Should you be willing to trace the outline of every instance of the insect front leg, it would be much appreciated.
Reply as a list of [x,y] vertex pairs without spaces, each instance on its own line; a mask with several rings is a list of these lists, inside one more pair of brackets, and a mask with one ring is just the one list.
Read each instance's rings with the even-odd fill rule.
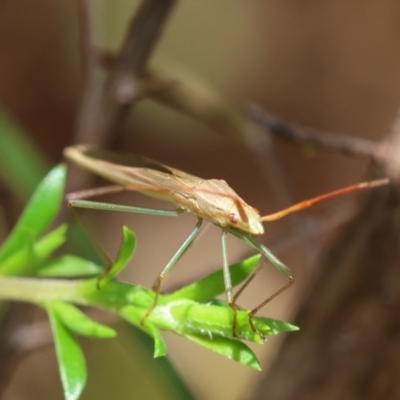
[[173,217],[178,216],[186,212],[184,209],[168,210],[153,209],[109,203],[85,200],[83,199],[85,198],[101,194],[113,193],[124,190],[125,188],[118,186],[109,186],[109,187],[86,190],[81,192],[74,193],[67,195],[68,203],[74,212],[78,220],[85,229],[103,258],[106,262],[107,266],[103,272],[98,277],[98,286],[100,289],[101,282],[108,274],[112,267],[113,262],[98,243],[91,233],[90,230],[77,210],[81,208],[111,211],[127,212],[152,215],[167,216]]
[[[257,329],[254,324],[253,319],[256,313],[272,300],[291,286],[294,282],[294,276],[288,267],[282,262],[265,246],[260,243],[251,236],[249,234],[232,229],[229,230],[230,233],[238,238],[248,245],[255,249],[263,256],[288,279],[288,282],[263,301],[256,307],[249,312],[248,316],[250,325],[253,331],[257,333],[263,341],[265,338]],[[232,302],[235,306],[238,298],[243,291],[255,277],[263,265],[263,263],[261,263],[242,285],[233,297]]]
[[141,320],[141,324],[143,325],[146,319],[151,313],[154,309],[157,306],[162,284],[167,275],[169,274],[179,260],[187,250],[193,242],[199,233],[203,222],[203,218],[198,218],[198,221],[195,227],[178,249],[171,258],[165,266],[155,281],[152,288],[155,293],[154,301],[152,305]]
[[83,190],[77,192],[73,192],[66,195],[67,200],[69,205],[72,207],[72,203],[76,200],[81,200],[103,195],[122,192],[127,190],[126,187],[119,185],[109,185],[111,186],[106,186],[95,188]]
[[112,260],[100,245],[86,223],[78,210],[81,208],[94,208],[88,205],[96,202],[91,202],[83,199],[104,195],[126,191],[126,187],[119,185],[110,185],[110,186],[88,189],[70,193],[66,195],[66,198],[69,206],[73,212],[76,218],[92,241],[98,252],[106,263],[106,267],[102,273],[98,276],[97,283],[97,287],[100,288],[100,283],[112,268],[113,262]]

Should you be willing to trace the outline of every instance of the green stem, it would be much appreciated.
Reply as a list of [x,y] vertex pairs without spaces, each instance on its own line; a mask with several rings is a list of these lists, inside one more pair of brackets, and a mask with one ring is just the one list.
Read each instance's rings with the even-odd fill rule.
[[42,279],[28,278],[0,277],[0,299],[5,300],[27,301],[30,302],[37,303],[45,301],[62,300],[80,304],[88,304],[88,300],[84,296],[82,292],[82,285],[83,281],[79,280]]

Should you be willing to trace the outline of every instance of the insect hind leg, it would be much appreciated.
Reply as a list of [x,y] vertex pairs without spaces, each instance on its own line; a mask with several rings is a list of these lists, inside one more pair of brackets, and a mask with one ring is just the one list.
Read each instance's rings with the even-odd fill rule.
[[[257,306],[250,311],[248,315],[249,321],[249,323],[253,331],[258,333],[263,341],[265,341],[265,337],[258,331],[254,324],[253,318],[257,312],[276,297],[282,293],[291,286],[294,282],[294,277],[292,276],[288,278],[288,282],[276,291],[266,299]],[[247,286],[247,282],[245,282],[246,286]]]
[[[282,293],[294,283],[294,276],[288,267],[282,262],[266,247],[260,243],[251,236],[245,233],[230,228],[229,233],[230,233],[238,238],[248,245],[255,249],[263,256],[264,260],[266,259],[271,262],[271,264],[287,278],[288,282],[285,284],[257,306],[250,311],[248,315],[249,323],[253,331],[260,336],[261,340],[265,341],[265,337],[256,327],[254,323],[253,318],[258,311],[275,298]],[[259,272],[264,264],[262,260],[259,265],[242,285],[232,298],[232,302],[236,307],[236,301],[244,290]],[[234,329],[236,324],[234,319]],[[235,331],[233,333],[235,337]],[[233,308],[231,304],[229,305]]]

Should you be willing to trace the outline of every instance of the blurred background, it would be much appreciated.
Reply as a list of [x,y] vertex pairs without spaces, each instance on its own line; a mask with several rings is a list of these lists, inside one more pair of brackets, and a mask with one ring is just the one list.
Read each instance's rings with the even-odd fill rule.
[[[368,1],[256,1],[203,0],[178,2],[151,57],[150,66],[183,80],[188,76],[201,87],[210,87],[232,107],[243,110],[252,103],[295,124],[370,139],[380,139],[389,131],[399,106],[400,82],[398,75],[400,64],[400,3],[394,0]],[[3,108],[20,124],[44,156],[54,165],[62,159],[62,149],[73,142],[78,108],[82,97],[83,79],[80,45],[80,23],[78,1],[0,2],[0,101]],[[207,126],[151,100],[137,102],[127,121],[112,140],[113,148],[143,155],[201,177],[225,179],[244,200],[266,214],[284,207],[251,151],[242,144],[217,134]],[[351,213],[353,195],[315,207],[301,223],[292,219],[268,224],[262,241],[291,268],[297,280],[295,285],[262,310],[261,315],[292,321],[317,267],[312,263],[321,247],[330,242],[336,229]],[[149,288],[162,267],[195,224],[195,218],[190,215],[172,218],[104,213],[89,211],[84,214],[107,252],[114,255],[119,246],[121,224],[128,224],[138,236],[137,254],[122,278]],[[89,381],[82,399],[172,398],[165,394],[147,394],[153,384],[135,364],[140,345],[135,346],[128,327],[116,322],[120,329],[118,340],[83,342],[88,359]],[[168,357],[197,399],[246,399],[261,374],[211,353],[182,338],[166,333]],[[369,163],[365,160],[323,150],[310,153],[289,144],[273,142],[274,153],[283,171],[292,201],[298,201],[365,179]],[[3,399],[62,399],[53,347],[49,345],[31,354],[16,366]],[[119,51],[129,22],[139,2],[124,0],[117,1],[90,1],[94,45],[113,52]],[[164,289],[171,290],[219,268],[222,264],[218,229],[210,226],[167,279]],[[251,308],[279,287],[285,280],[269,268],[265,268],[241,298],[240,305]],[[280,337],[272,337],[262,346],[254,347],[265,371],[278,350]],[[168,207],[164,203],[135,194],[129,194],[120,199],[109,197],[110,201],[121,201],[147,207]],[[233,238],[228,244],[231,263],[252,253]],[[146,360],[146,366],[151,369],[159,360]],[[10,207],[17,214],[20,206],[11,201]]]

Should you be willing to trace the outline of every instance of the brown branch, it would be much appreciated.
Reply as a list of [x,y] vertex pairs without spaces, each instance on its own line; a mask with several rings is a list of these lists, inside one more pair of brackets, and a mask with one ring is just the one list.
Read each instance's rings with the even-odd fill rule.
[[[82,99],[76,123],[75,142],[94,143],[101,146],[108,142],[118,126],[123,120],[133,102],[137,97],[139,88],[139,82],[152,51],[159,37],[176,0],[143,0],[132,19],[119,55],[117,55],[108,75],[106,85],[102,89],[100,82],[96,82],[96,67],[101,64],[98,51],[93,48],[90,21],[90,9],[88,0],[81,0],[79,6],[81,25],[81,46],[84,68],[84,87]],[[88,185],[88,174],[77,168],[72,167],[74,171],[70,175],[74,176],[74,182],[69,182],[67,191],[76,191]]]
[[106,89],[101,104],[101,111],[94,130],[95,142],[100,145],[104,143],[106,139],[123,121],[137,96],[139,89],[139,83],[149,58],[153,49],[177,0],[143,0],[136,14],[130,24],[126,38],[118,57],[117,62],[110,74],[106,84]]
[[90,6],[88,0],[79,0],[78,4],[80,21],[80,45],[82,61],[83,79],[83,88],[81,100],[76,122],[74,143],[85,143],[92,142],[92,136],[99,109],[100,92],[96,88],[95,74],[98,63],[97,54],[94,49],[92,43],[92,28],[90,22]]
[[387,174],[393,182],[400,183],[400,108],[392,128],[392,132],[388,135],[382,143],[382,146],[378,155],[385,169]]
[[249,108],[249,114],[253,121],[265,131],[273,135],[277,138],[301,144],[308,144],[322,146],[350,154],[360,156],[370,157],[376,160],[380,159],[382,151],[380,143],[364,139],[357,138],[343,134],[336,134],[295,127],[284,120],[266,113],[259,106],[253,105]]
[[[143,73],[136,95],[137,99],[149,98],[159,103],[183,114],[207,126],[220,135],[236,140],[242,140],[245,135],[246,128],[249,121],[245,114],[231,106],[211,88],[206,85],[201,83],[188,74],[181,71],[175,75],[162,71],[147,68]],[[117,63],[117,56],[110,52],[98,48],[97,52],[101,65],[108,70],[112,69]]]

